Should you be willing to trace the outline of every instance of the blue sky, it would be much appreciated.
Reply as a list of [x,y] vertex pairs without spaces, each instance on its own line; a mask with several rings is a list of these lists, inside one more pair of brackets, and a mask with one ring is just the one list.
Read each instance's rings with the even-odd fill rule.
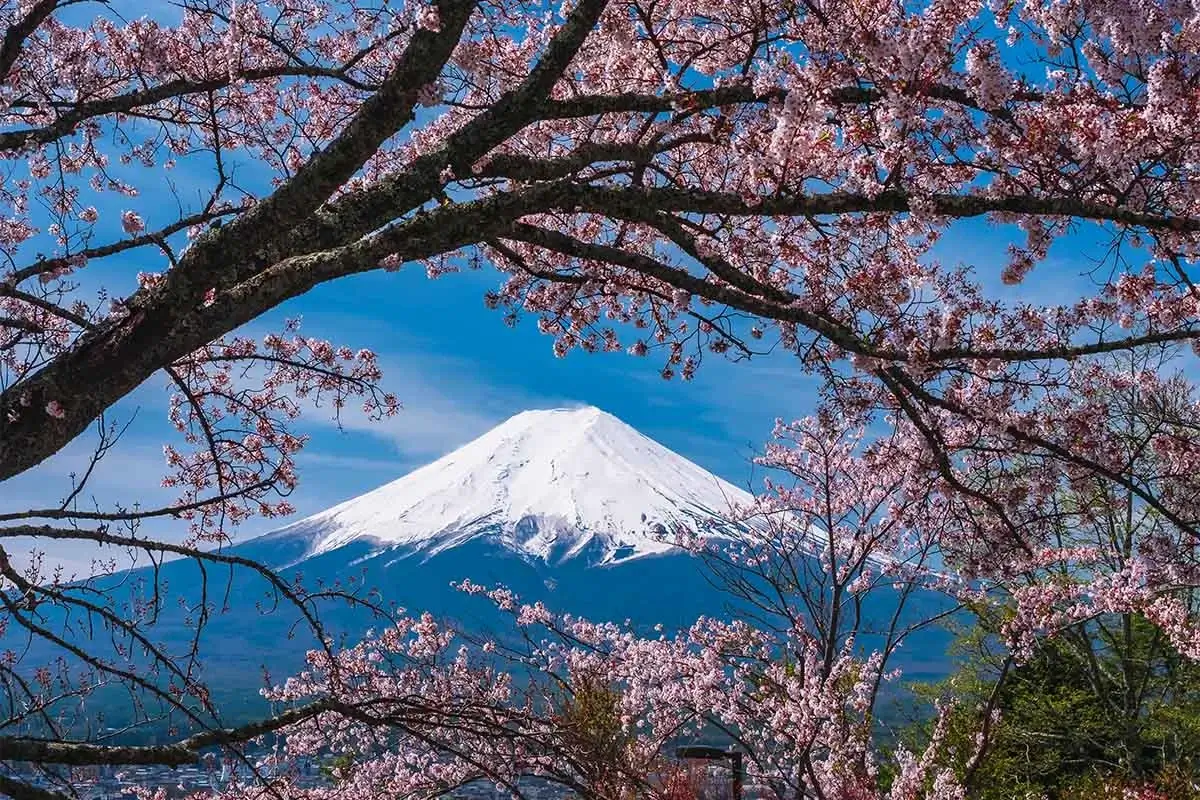
[[[597,405],[686,456],[742,485],[750,479],[752,449],[768,436],[774,417],[801,415],[811,408],[811,383],[783,357],[752,364],[732,364],[710,359],[693,382],[663,381],[658,374],[662,360],[652,355],[642,360],[623,354],[572,354],[559,360],[551,352],[551,338],[538,333],[532,322],[508,328],[499,313],[483,307],[483,292],[501,279],[496,272],[468,273],[429,280],[419,267],[392,274],[376,273],[327,284],[250,327],[264,332],[286,316],[302,316],[302,332],[377,351],[385,371],[385,385],[402,399],[404,410],[394,419],[372,424],[351,413],[336,430],[324,408],[311,411],[301,423],[314,439],[303,455],[302,488],[294,500],[301,512],[317,510],[394,478],[462,444],[511,415],[525,409],[585,404]],[[162,475],[161,443],[168,432],[163,422],[167,388],[162,380],[152,380],[119,405],[116,414],[127,417],[138,408],[138,419],[96,485],[130,499]],[[12,506],[16,500],[50,502],[61,495],[62,480],[87,454],[83,440],[32,472],[0,486],[0,505]]]
[[[313,439],[301,458],[301,487],[292,499],[301,516],[373,488],[461,445],[513,414],[526,409],[591,403],[611,412],[658,441],[738,485],[752,483],[751,457],[768,437],[775,417],[797,418],[813,411],[814,385],[787,354],[735,364],[710,356],[692,383],[660,379],[661,358],[575,352],[563,359],[553,357],[550,338],[538,333],[531,319],[513,329],[504,325],[501,313],[484,308],[483,293],[502,279],[491,269],[429,280],[420,268],[407,267],[399,272],[367,274],[327,284],[254,323],[247,332],[259,335],[278,327],[285,317],[302,317],[303,333],[377,351],[385,371],[385,384],[405,405],[399,417],[376,425],[350,414],[341,431],[330,423],[328,410],[315,410],[300,423]],[[151,380],[113,410],[117,420],[138,419],[90,486],[101,505],[170,502],[172,496],[156,487],[163,473],[162,443],[174,434],[165,421],[167,387],[161,378]],[[938,256],[948,263],[965,262],[977,266],[983,282],[1008,296],[1069,302],[1083,264],[1079,256],[1095,239],[1076,236],[1057,245],[1049,263],[1038,266],[1022,288],[1001,288],[998,280],[1011,230],[998,230],[979,220],[961,223],[938,247]],[[139,198],[81,196],[99,207],[101,240],[119,237],[119,215],[124,208],[137,209],[152,230],[177,218],[177,205],[197,208],[212,177],[209,163],[183,159],[172,171],[114,167],[143,188]],[[92,438],[87,435],[39,467],[0,486],[0,509],[52,505],[70,489],[68,474],[85,468]],[[137,271],[162,271],[163,259],[147,250],[90,265],[78,275],[85,294],[105,287],[118,296],[130,293]],[[263,185],[267,176],[250,160],[238,165],[240,182]],[[55,551],[50,554],[77,565],[88,557],[73,551]],[[274,525],[257,520],[244,527],[244,536],[265,531]],[[182,532],[160,522],[153,533],[169,538]],[[142,5],[117,2],[129,11],[142,11]]]
[[[504,324],[501,313],[485,309],[482,295],[502,279],[491,269],[429,279],[420,267],[407,267],[396,273],[371,273],[326,284],[250,325],[248,333],[272,331],[286,317],[301,316],[303,333],[377,351],[385,371],[385,385],[401,398],[405,408],[396,418],[373,424],[352,412],[335,428],[328,409],[314,409],[299,423],[313,438],[301,458],[301,485],[292,500],[301,517],[390,481],[466,442],[511,415],[525,409],[590,404],[601,407],[693,461],[741,486],[757,481],[750,458],[768,437],[775,417],[797,418],[814,410],[814,384],[787,354],[735,363],[708,357],[693,382],[660,379],[661,357],[636,358],[622,353],[552,355],[551,338],[538,332],[531,318],[512,329]],[[166,382],[154,378],[115,408],[118,420],[137,414],[133,427],[91,484],[92,493],[106,506],[113,502],[155,504],[173,499],[156,485],[163,474],[162,442],[177,439],[165,422]],[[976,264],[984,281],[1007,294],[1064,301],[1063,289],[1077,282],[1081,262],[1073,257],[1083,242],[1069,240],[1058,247],[1064,252],[1036,270],[1019,290],[1002,290],[996,277],[1003,262],[1007,234],[978,221],[962,224],[938,249],[943,260]],[[0,486],[0,508],[53,504],[69,488],[69,473],[84,468],[92,439],[86,435],[40,467]],[[134,263],[110,263],[89,278],[127,283],[137,269],[155,269],[157,255],[147,252]],[[51,556],[78,567],[90,557],[75,551],[51,550]],[[182,534],[180,523],[158,522],[150,531],[169,538]],[[264,532],[280,523],[256,519],[244,526],[241,536]]]

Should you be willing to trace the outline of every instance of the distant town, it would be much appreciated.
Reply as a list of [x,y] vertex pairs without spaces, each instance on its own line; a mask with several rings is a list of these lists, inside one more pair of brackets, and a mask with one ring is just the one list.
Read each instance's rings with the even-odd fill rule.
[[[155,766],[116,768],[112,767],[77,769],[70,778],[52,778],[44,774],[23,773],[19,776],[24,782],[42,789],[60,791],[69,785],[79,800],[135,800],[134,789],[163,789],[169,798],[181,798],[221,788],[228,776],[215,773],[199,765],[174,768]],[[526,800],[556,800],[571,795],[569,791],[558,785],[535,779],[521,784]],[[454,790],[449,796],[466,800],[493,800],[501,795],[490,781],[479,781]],[[329,778],[316,763],[300,766],[296,783],[305,788],[319,786],[328,782]]]
[[[135,789],[162,789],[168,798],[182,798],[220,789],[228,778],[228,774],[214,773],[198,764],[175,768],[156,766],[132,767],[98,767],[76,769],[69,780],[65,775],[56,779],[41,773],[21,773],[17,776],[27,784],[43,789],[60,791],[69,786],[78,800],[135,800]],[[526,800],[560,800],[572,796],[570,790],[551,782],[533,778],[521,781],[520,788]],[[447,796],[461,800],[495,800],[509,795],[497,789],[493,782],[481,780],[451,791]],[[329,777],[318,764],[308,763],[299,766],[296,782],[300,787],[309,788],[329,783]],[[723,774],[716,781],[707,781],[700,800],[731,800],[727,788],[728,772],[718,769]],[[749,785],[745,796],[756,797],[766,793],[755,791],[754,785]]]

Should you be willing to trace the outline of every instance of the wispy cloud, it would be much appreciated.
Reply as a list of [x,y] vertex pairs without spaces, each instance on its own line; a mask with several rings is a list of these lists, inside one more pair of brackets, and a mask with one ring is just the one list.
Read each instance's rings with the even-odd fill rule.
[[[434,459],[480,435],[508,417],[527,409],[579,405],[578,401],[562,396],[547,396],[532,394],[517,386],[484,382],[473,377],[471,363],[450,357],[432,357],[413,355],[392,355],[381,361],[387,385],[395,391],[403,408],[395,417],[372,421],[358,406],[344,410],[340,419],[340,427],[345,430],[367,434],[387,441],[395,453],[413,459]],[[312,416],[313,421],[328,427],[336,424],[329,415],[316,411]]]

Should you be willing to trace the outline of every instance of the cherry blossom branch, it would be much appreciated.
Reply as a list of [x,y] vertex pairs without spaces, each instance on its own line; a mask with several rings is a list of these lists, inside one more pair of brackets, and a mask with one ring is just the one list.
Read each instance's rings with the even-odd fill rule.
[[1156,231],[1179,233],[1200,233],[1200,217],[1174,215],[1166,208],[1162,212],[1146,211],[1088,200],[1065,197],[1040,197],[1030,194],[993,194],[985,192],[966,194],[930,193],[926,195],[915,195],[907,191],[887,190],[874,195],[836,190],[812,194],[767,195],[748,200],[742,196],[694,188],[648,187],[586,187],[577,188],[573,198],[581,209],[623,217],[652,209],[667,213],[725,214],[750,217],[811,217],[863,213],[893,213],[914,211],[940,217],[967,218],[993,214],[1012,214],[1042,217],[1068,217],[1109,222]]
[[27,8],[26,13],[13,24],[9,25],[0,44],[0,83],[7,83],[13,66],[20,56],[27,40],[60,5],[59,0],[39,0]]
[[[67,104],[67,112],[57,116],[50,125],[0,132],[0,152],[47,144],[74,133],[80,125],[92,119],[122,113],[130,113],[141,107],[153,105],[167,100],[224,89],[240,81],[255,82],[287,77],[332,78],[359,89],[373,88],[354,80],[346,69],[312,65],[297,64],[244,70],[204,80],[177,79],[160,85],[136,90],[98,100],[88,100]],[[18,108],[24,104],[18,102],[12,105]]]
[[15,270],[0,280],[0,290],[13,287],[30,278],[67,268],[77,261],[103,258],[147,245],[160,245],[169,237],[183,230],[241,212],[241,208],[227,208],[218,210],[209,210],[186,216],[157,230],[141,234],[105,245],[85,248],[72,255],[40,260],[32,264]]
[[122,510],[110,512],[86,511],[64,508],[41,508],[0,514],[0,522],[5,522],[26,519],[42,519],[88,521],[121,522],[139,521],[159,517],[178,517],[185,513],[239,498],[248,494],[270,488],[273,484],[275,476],[270,476],[258,482],[242,487],[225,495],[214,495],[189,502],[160,507],[147,510]]
[[[314,603],[319,600],[335,600],[367,609],[376,614],[388,616],[383,608],[349,592],[335,588],[306,591],[284,580],[276,572],[254,560],[214,550],[207,550],[184,544],[113,533],[106,529],[57,528],[48,526],[19,525],[0,528],[0,539],[32,537],[36,539],[93,542],[97,544],[122,547],[151,554],[167,554],[186,557],[201,563],[206,562],[242,568],[265,580],[275,594],[296,609],[327,655],[332,655],[332,643],[314,609]],[[76,604],[78,598],[59,594],[56,601],[65,606]],[[18,575],[18,579],[33,593],[44,591]],[[51,636],[55,643],[74,652],[75,646]],[[102,671],[108,671],[106,665],[89,659],[84,659]],[[114,674],[127,680],[131,676],[118,670]],[[154,591],[158,592],[158,580],[153,581]]]

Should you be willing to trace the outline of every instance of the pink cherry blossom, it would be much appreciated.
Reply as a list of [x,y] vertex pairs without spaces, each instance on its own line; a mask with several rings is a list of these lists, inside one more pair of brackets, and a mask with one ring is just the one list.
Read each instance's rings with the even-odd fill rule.
[[130,210],[126,210],[121,214],[122,226],[126,233],[133,235],[141,233],[145,228],[144,222],[138,214]]

